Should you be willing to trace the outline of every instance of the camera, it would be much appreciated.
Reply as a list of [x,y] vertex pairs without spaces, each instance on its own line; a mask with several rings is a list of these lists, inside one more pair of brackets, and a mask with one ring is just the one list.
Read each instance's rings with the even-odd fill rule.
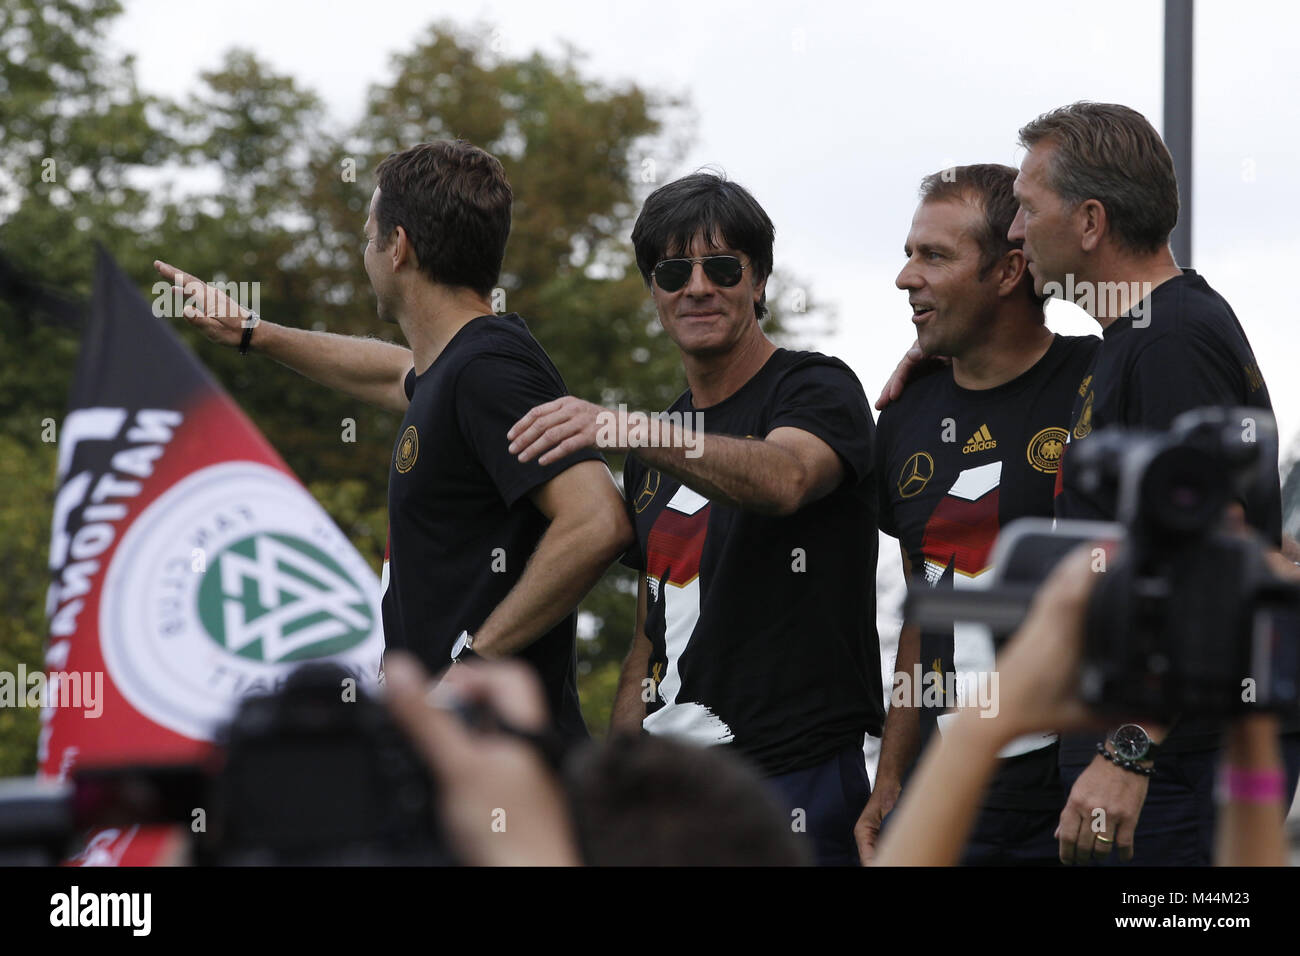
[[924,627],[949,626],[956,620],[982,623],[993,629],[995,645],[1005,640],[1022,622],[1035,591],[1058,561],[1082,542],[1094,543],[1093,570],[1100,573],[1088,603],[1080,676],[1080,697],[1097,712],[1170,720],[1183,712],[1223,718],[1255,708],[1288,715],[1300,712],[1300,587],[1275,576],[1267,566],[1265,544],[1253,533],[1234,534],[1224,528],[1224,513],[1233,502],[1267,501],[1276,482],[1276,427],[1271,415],[1258,409],[1211,407],[1183,413],[1165,433],[1106,429],[1070,450],[1065,483],[1112,510],[1116,523],[1022,519],[1006,526],[992,552],[993,580],[989,590],[954,592],[911,586],[908,597],[908,618]]
[[245,698],[222,734],[212,759],[201,764],[79,768],[63,783],[27,780],[0,782],[0,863],[50,865],[68,857],[87,830],[127,824],[179,824],[189,836],[191,862],[197,865],[435,865],[455,863],[435,820],[436,789],[428,769],[382,705],[353,684],[348,691],[348,674],[333,664],[313,663],[295,669],[277,694]]

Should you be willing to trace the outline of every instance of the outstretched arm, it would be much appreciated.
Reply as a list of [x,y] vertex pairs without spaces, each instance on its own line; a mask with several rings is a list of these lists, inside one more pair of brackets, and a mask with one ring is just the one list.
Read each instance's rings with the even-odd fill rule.
[[[301,330],[261,320],[254,326],[249,349],[264,354],[320,384],[376,406],[401,413],[409,406],[403,382],[414,361],[410,349],[376,339]],[[154,261],[155,269],[184,293],[183,317],[209,340],[231,347],[239,346],[250,312],[231,300],[222,291],[164,262]]]

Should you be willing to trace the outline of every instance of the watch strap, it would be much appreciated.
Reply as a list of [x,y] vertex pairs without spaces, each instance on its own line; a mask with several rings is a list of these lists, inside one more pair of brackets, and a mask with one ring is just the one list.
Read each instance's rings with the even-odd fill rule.
[[261,321],[257,312],[250,311],[249,315],[241,321],[243,330],[239,347],[239,352],[242,356],[248,354],[251,344],[251,340],[253,331]]
[[1155,767],[1144,767],[1137,763],[1130,761],[1111,753],[1104,742],[1098,742],[1096,751],[1107,760],[1127,771],[1148,777],[1154,776]]

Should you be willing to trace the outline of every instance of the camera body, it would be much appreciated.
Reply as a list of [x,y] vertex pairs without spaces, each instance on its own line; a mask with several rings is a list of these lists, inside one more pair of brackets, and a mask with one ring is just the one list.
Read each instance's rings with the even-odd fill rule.
[[1233,502],[1267,499],[1277,450],[1274,421],[1256,409],[1206,408],[1183,414],[1165,434],[1109,430],[1095,436],[1072,453],[1067,480],[1094,495],[1114,496],[1123,545],[1104,568],[1089,600],[1081,672],[1081,697],[1096,710],[1169,719],[1183,712],[1225,718],[1254,708],[1294,714],[1300,707],[1300,589],[1277,578],[1266,565],[1264,543],[1254,533],[1225,531],[1224,516]]
[[988,590],[958,592],[913,586],[908,595],[907,618],[923,627],[949,626],[958,619],[991,627],[996,645],[1005,641],[1021,624],[1036,590],[1060,559],[1081,544],[1091,543],[1098,580],[1088,603],[1080,676],[1080,697],[1097,712],[1167,721],[1182,713],[1224,718],[1253,708],[1284,714],[1300,713],[1300,586],[1279,579],[1267,566],[1264,543],[1253,532],[1228,533],[1223,522],[1231,503],[1266,497],[1270,482],[1276,483],[1276,430],[1272,417],[1259,409],[1214,407],[1185,412],[1162,434],[1108,428],[1070,450],[1065,482],[1114,511],[1116,523],[1020,519],[1003,529],[991,555],[993,582]]
[[229,865],[433,864],[450,862],[443,840],[435,830],[434,790],[429,771],[381,703],[367,696],[340,668],[329,664],[310,664],[296,669],[278,694],[245,699],[222,735],[223,766],[209,778],[212,809],[207,837],[196,842],[196,862]]
[[87,831],[124,825],[176,824],[189,836],[190,863],[198,865],[439,865],[455,863],[433,812],[438,791],[428,768],[380,702],[368,696],[339,666],[312,662],[296,669],[276,694],[245,698],[224,731],[211,759],[205,763],[76,768],[68,781],[0,780],[0,863],[53,865],[68,857]]

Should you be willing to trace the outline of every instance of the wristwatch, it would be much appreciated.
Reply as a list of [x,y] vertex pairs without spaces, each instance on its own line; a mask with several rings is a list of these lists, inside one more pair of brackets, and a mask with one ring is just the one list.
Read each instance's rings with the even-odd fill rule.
[[250,347],[253,330],[259,325],[261,320],[258,313],[250,310],[248,316],[241,320],[243,330],[238,350],[240,355],[247,355]]
[[1151,739],[1146,730],[1139,725],[1130,723],[1121,726],[1112,733],[1110,741],[1117,755],[1122,759],[1132,762],[1153,759],[1159,748]]
[[452,664],[457,663],[476,656],[473,652],[473,645],[474,637],[466,630],[462,630],[453,645],[450,656]]

